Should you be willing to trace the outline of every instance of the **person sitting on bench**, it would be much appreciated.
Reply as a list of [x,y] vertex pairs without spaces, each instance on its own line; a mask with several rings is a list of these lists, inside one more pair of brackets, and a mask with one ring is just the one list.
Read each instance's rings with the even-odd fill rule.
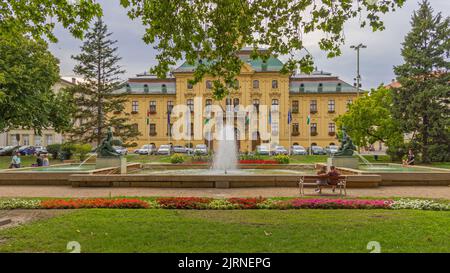
[[317,189],[315,191],[321,194],[322,188],[323,186],[328,185],[327,171],[327,167],[326,166],[322,166],[320,170],[317,173],[317,174],[319,177],[320,178],[316,181],[317,185]]
[[338,185],[339,180],[339,176],[341,175],[337,170],[335,166],[330,166],[330,170],[327,175],[328,175],[329,179],[328,180],[328,184],[332,186],[332,191],[334,194],[337,185]]

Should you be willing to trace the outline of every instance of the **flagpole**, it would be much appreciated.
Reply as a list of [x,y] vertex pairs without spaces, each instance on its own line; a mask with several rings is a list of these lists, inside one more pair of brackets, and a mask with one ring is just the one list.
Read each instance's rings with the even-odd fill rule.
[[288,115],[288,119],[289,135],[289,157],[291,154],[291,126],[292,120],[291,109],[289,109]]
[[309,130],[308,134],[309,142],[309,155],[313,154],[312,153],[311,142],[311,118],[309,114],[308,117],[308,126]]
[[171,131],[170,116],[170,112],[168,112],[167,117],[168,134],[168,140],[169,148],[169,152],[168,153],[170,157],[172,145],[170,144],[171,142]]
[[148,146],[149,144],[148,155],[152,154],[151,153],[152,147],[150,145],[151,140],[150,137],[150,108],[147,113],[147,123],[148,127],[147,125],[148,131]]

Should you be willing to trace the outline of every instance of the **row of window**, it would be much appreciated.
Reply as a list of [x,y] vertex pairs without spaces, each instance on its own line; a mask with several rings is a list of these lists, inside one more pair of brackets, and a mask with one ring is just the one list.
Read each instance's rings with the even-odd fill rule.
[[[167,88],[166,84],[162,84],[161,87],[161,92],[163,93],[167,93]],[[144,93],[149,93],[149,88],[148,84],[144,84]],[[126,87],[127,92],[131,92],[132,90],[130,84],[127,84]]]
[[[310,113],[317,113],[318,107],[317,100],[310,100]],[[240,102],[239,98],[233,98],[235,99],[227,98],[226,101],[226,105],[233,105],[234,107],[238,106]],[[328,112],[332,113],[335,112],[335,106],[336,104],[334,99],[328,99]],[[293,100],[292,102],[291,109],[292,113],[299,113],[299,100]],[[156,101],[150,101],[149,106],[149,110],[150,114],[156,114]],[[132,101],[132,112],[136,114],[139,110],[139,105],[138,101]],[[272,104],[272,110],[277,111],[279,104],[279,99],[272,99],[271,106]],[[187,99],[186,103],[190,110],[190,111],[194,111],[194,99]],[[167,112],[171,112],[174,106],[173,101],[167,101]],[[255,109],[259,110],[260,100],[255,98],[251,103],[257,108]],[[212,99],[206,99],[206,106],[210,106],[213,102]],[[347,101],[347,105],[351,104],[353,100],[349,99]]]
[[[259,80],[253,80],[253,81],[252,85],[253,89],[258,89],[260,88],[260,84]],[[213,88],[213,84],[211,80],[207,80],[205,84],[208,90]],[[272,80],[272,89],[278,89],[278,80]],[[336,87],[336,92],[341,92],[342,90],[342,84],[337,82]],[[317,87],[317,92],[323,92],[323,83],[319,83]],[[306,84],[302,83],[299,86],[299,92],[305,92],[305,85]],[[236,89],[239,88],[239,82],[237,79],[234,84],[228,86],[230,87],[234,86]],[[193,85],[192,84],[188,82],[187,84],[187,88],[189,89],[193,89]]]
[[[30,136],[29,134],[21,134],[23,135],[17,134],[11,134],[10,137],[10,142],[12,146],[25,145],[23,146],[31,145]],[[54,138],[54,136],[50,134],[44,136],[44,139],[39,135],[34,135],[34,144],[32,145],[38,146],[42,146],[44,145],[43,140],[46,140],[45,141],[45,145],[49,145],[53,144]]]
[[[292,129],[291,133],[293,136],[297,136],[300,135],[299,124],[300,123],[293,123],[292,125]],[[336,131],[336,127],[335,123],[328,123],[328,134],[331,135],[335,135]],[[310,130],[311,135],[317,135],[318,133],[318,127],[317,123],[311,123]]]

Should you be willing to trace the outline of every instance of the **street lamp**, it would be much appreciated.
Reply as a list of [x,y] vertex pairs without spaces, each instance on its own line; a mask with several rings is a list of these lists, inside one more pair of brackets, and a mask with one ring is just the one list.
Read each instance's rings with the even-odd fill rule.
[[360,84],[361,78],[360,71],[359,66],[360,68],[360,49],[363,48],[367,48],[367,46],[360,43],[361,44],[354,46],[356,45],[351,45],[350,48],[355,49],[357,53],[357,71],[356,82],[357,92],[357,96],[359,96]]

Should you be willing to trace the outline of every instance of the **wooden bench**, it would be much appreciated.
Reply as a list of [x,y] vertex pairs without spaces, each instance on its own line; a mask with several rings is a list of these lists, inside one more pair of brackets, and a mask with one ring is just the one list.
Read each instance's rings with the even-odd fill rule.
[[[343,194],[346,195],[346,189],[347,177],[345,176],[328,176],[310,175],[306,175],[304,176],[300,176],[298,185],[299,185],[300,196],[304,196],[304,186],[318,186],[317,182],[315,181],[322,179],[334,180],[335,181],[334,185],[332,184],[321,185],[321,187],[328,187],[330,188],[334,186],[339,189],[339,195],[342,196]],[[312,180],[314,182],[307,182],[307,180],[310,181]]]

